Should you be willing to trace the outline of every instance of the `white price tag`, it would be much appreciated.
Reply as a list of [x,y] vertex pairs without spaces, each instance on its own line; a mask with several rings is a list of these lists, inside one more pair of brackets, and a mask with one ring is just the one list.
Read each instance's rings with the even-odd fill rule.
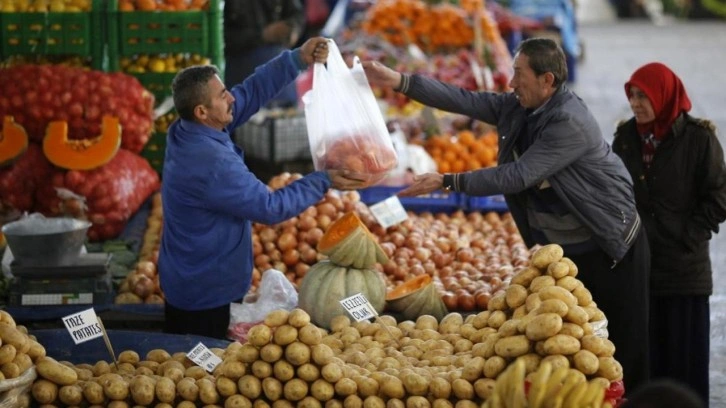
[[347,312],[357,321],[367,320],[376,317],[377,313],[365,296],[360,293],[341,300],[340,303]]
[[220,357],[219,357],[206,347],[203,343],[199,342],[188,354],[187,352],[187,357],[191,360],[196,364],[203,368],[207,371],[211,373],[222,361]]
[[402,205],[398,197],[394,195],[385,200],[384,200],[369,207],[375,218],[383,228],[387,228],[390,226],[395,225],[407,219],[408,215]]
[[94,309],[91,308],[62,318],[64,324],[76,345],[102,336],[103,336],[103,331],[99,323]]

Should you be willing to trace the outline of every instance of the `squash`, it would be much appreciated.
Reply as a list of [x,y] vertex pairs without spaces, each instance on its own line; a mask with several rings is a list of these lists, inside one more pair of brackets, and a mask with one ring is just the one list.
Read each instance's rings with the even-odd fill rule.
[[334,317],[348,314],[339,302],[343,299],[361,293],[366,298],[378,314],[384,310],[386,289],[385,283],[377,271],[370,269],[361,269],[349,268],[338,265],[329,260],[322,260],[311,267],[305,275],[300,285],[298,303],[299,307],[308,313],[315,324],[320,327],[329,328],[330,322]]
[[0,167],[12,164],[12,162],[23,154],[26,150],[28,146],[28,137],[24,128],[15,122],[13,116],[5,116],[3,121],[2,132],[0,132]]
[[448,312],[431,279],[428,274],[422,274],[401,284],[388,293],[386,300],[386,308],[391,311],[400,313],[405,320],[414,320],[423,315],[429,315],[433,316],[438,320],[442,319]]
[[355,212],[348,212],[344,216],[332,223],[321,238],[317,246],[318,251],[329,258],[333,262],[340,266],[351,267],[358,269],[368,269],[374,267],[376,262],[383,264],[388,262],[388,257],[371,233]]
[[43,150],[48,160],[56,166],[71,170],[89,170],[106,164],[117,154],[121,144],[121,128],[118,117],[104,116],[102,121],[101,134],[96,140],[68,140],[68,125],[66,121],[53,121],[48,125],[43,142]]

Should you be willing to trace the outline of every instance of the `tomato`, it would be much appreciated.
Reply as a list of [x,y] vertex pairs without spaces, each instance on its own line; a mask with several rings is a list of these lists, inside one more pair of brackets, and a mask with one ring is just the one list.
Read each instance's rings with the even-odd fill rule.
[[624,384],[622,380],[618,380],[620,381],[615,381],[611,382],[610,387],[606,390],[605,394],[605,398],[611,398],[616,399],[620,398],[624,395],[625,391]]

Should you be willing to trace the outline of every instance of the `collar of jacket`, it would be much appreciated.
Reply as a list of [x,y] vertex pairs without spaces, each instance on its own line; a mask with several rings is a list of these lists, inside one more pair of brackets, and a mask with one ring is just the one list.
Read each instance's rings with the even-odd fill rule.
[[201,136],[205,136],[225,144],[231,139],[227,130],[222,131],[200,123],[183,119],[180,119],[180,125],[182,130],[187,134],[192,134]]

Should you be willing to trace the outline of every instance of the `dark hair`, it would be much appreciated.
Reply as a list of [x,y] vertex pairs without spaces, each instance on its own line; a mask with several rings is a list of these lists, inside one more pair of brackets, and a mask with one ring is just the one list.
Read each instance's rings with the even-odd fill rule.
[[662,379],[650,382],[636,389],[633,393],[629,395],[627,401],[622,408],[701,408],[705,406],[700,397],[689,387],[674,380]]
[[187,120],[194,120],[194,108],[199,105],[206,105],[209,101],[209,97],[207,85],[210,79],[219,74],[219,70],[215,66],[209,65],[200,65],[188,67],[178,72],[172,82],[172,92],[175,109],[181,118]]
[[517,48],[515,53],[521,53],[527,56],[529,60],[529,66],[537,75],[541,75],[550,72],[554,75],[554,87],[557,87],[566,81],[568,74],[566,59],[564,53],[555,41],[545,38],[530,38],[520,43]]

